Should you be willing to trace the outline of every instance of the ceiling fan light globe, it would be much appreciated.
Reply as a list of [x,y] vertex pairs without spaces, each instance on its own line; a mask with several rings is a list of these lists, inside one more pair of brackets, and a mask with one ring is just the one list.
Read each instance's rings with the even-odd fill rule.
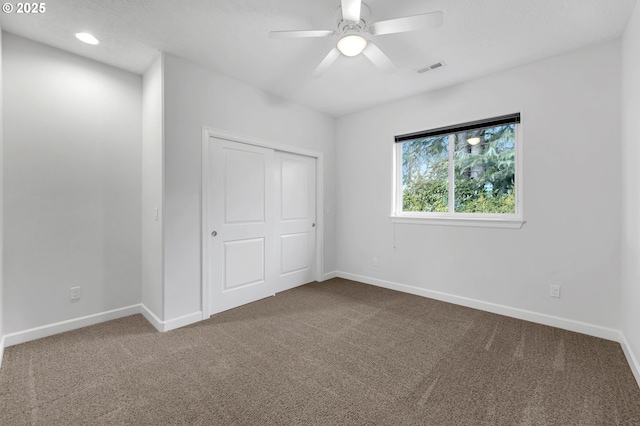
[[337,49],[344,55],[350,57],[356,56],[360,54],[364,50],[367,45],[367,40],[359,35],[348,35],[343,37],[338,41],[337,45]]

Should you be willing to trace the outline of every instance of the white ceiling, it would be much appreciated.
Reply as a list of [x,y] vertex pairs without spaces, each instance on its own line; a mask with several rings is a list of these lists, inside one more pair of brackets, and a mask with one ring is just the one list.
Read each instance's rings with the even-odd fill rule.
[[[268,39],[268,32],[272,30],[303,29],[335,29],[338,0],[47,0],[45,14],[36,15],[2,14],[0,20],[3,30],[141,74],[162,50],[335,117],[398,99],[457,83],[503,69],[621,36],[636,0],[364,0],[371,8],[371,21],[376,21],[440,10],[444,12],[444,24],[440,28],[411,33],[377,36],[374,42],[401,68],[394,75],[384,75],[362,55],[354,58],[340,57],[321,78],[311,78],[311,73],[337,41],[336,37],[325,39]],[[74,39],[74,32],[89,31],[102,41],[98,46],[85,45]],[[417,75],[415,69],[443,60],[448,65],[444,68]]]

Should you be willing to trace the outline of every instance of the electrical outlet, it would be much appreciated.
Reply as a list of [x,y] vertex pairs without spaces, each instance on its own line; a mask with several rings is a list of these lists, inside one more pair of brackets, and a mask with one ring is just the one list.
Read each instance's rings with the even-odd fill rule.
[[379,259],[376,257],[374,257],[373,260],[373,265],[374,267],[378,267],[379,265]]
[[560,298],[560,288],[562,288],[558,285],[551,285],[550,288],[550,294],[549,292],[550,297],[553,297]]
[[70,298],[71,300],[75,300],[80,299],[81,295],[80,287],[78,286],[79,287],[74,287],[70,288]]

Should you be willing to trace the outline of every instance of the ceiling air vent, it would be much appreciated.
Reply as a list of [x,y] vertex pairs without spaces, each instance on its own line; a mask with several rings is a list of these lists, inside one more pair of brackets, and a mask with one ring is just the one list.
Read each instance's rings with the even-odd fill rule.
[[428,66],[423,67],[416,70],[417,73],[419,74],[436,69],[443,67],[446,65],[445,63],[441,61]]

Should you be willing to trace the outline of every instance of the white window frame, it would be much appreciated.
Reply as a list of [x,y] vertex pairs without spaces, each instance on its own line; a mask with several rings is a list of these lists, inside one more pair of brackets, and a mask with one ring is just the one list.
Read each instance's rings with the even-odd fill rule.
[[455,185],[454,174],[454,135],[449,136],[449,212],[402,212],[403,200],[402,175],[402,142],[393,143],[393,194],[391,220],[395,223],[448,226],[459,226],[505,228],[520,229],[525,222],[523,214],[523,176],[522,155],[523,149],[522,122],[515,124],[515,175],[514,179],[515,197],[515,214],[459,213],[453,211]]

